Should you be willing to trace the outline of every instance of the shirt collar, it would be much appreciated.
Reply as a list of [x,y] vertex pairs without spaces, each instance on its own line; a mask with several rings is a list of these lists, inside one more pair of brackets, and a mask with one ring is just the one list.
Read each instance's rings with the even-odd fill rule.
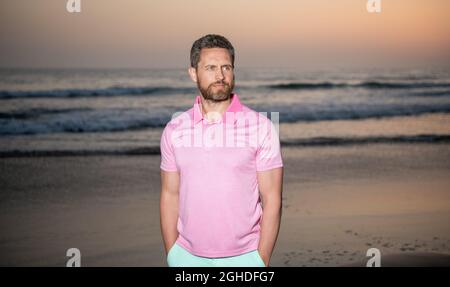
[[[243,107],[239,99],[238,94],[234,93],[232,93],[232,99],[230,104],[225,112],[222,117],[222,122],[226,122],[226,113],[235,112],[233,113],[242,111]],[[201,96],[197,94],[193,108],[193,116],[194,124],[196,124],[204,118],[204,117],[201,111]],[[236,114],[233,120],[233,124],[236,122],[237,118]]]

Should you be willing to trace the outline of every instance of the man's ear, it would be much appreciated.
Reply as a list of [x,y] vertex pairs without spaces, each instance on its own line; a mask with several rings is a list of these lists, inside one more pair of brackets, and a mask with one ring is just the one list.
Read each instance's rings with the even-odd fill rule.
[[192,80],[192,82],[193,80],[196,84],[198,80],[197,78],[196,69],[192,67],[189,67],[188,72],[190,76],[190,77]]

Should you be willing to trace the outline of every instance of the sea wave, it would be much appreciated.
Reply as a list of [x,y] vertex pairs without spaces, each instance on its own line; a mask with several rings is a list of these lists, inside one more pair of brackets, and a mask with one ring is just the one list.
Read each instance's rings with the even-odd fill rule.
[[[146,109],[142,108],[108,108],[98,109],[90,108],[68,109],[34,109],[13,111],[0,113],[0,136],[17,135],[48,134],[53,133],[79,133],[102,132],[112,132],[153,128],[163,128],[176,112],[185,111],[186,109],[173,108]],[[397,116],[417,116],[429,113],[450,113],[450,104],[367,104],[342,105],[338,106],[293,104],[287,105],[259,105],[250,107],[257,111],[262,112],[273,119],[273,113],[278,113],[279,123],[308,122],[339,120],[357,120],[375,118],[385,118]]]
[[[315,147],[338,146],[358,145],[377,144],[403,144],[407,143],[422,144],[446,144],[450,143],[450,134],[422,134],[418,135],[409,135],[379,136],[357,137],[317,137],[302,139],[297,139],[286,141],[281,141],[281,147]],[[35,150],[21,150],[17,149],[0,151],[0,158],[23,157],[44,157],[83,156],[105,156],[112,155],[117,156],[126,155],[130,156],[137,155],[160,155],[160,146],[147,146],[147,147],[111,149],[75,149],[47,150],[43,149]]]
[[319,89],[326,89],[349,88],[354,88],[377,89],[406,89],[429,88],[450,88],[450,82],[393,82],[371,81],[363,81],[365,82],[354,83],[350,83],[342,82],[344,83],[324,82],[292,82],[269,85],[265,86],[271,89],[294,90]]
[[25,98],[68,98],[85,97],[116,96],[132,95],[135,96],[158,95],[167,94],[192,94],[196,92],[195,87],[170,87],[166,86],[148,87],[129,87],[113,86],[115,87],[92,89],[64,89],[42,90],[31,90],[27,91],[17,90],[0,90],[0,99]]
[[[138,87],[116,86],[111,87],[91,89],[62,89],[40,90],[0,90],[0,99],[33,98],[73,98],[96,97],[133,96],[166,95],[195,94],[199,93],[196,87],[181,87],[159,86]],[[386,89],[431,89],[442,88],[446,89],[450,88],[450,82],[398,82],[376,81],[366,81],[357,83],[345,82],[326,82],[291,82],[263,85],[265,84],[249,85],[243,83],[236,87],[240,90],[264,89],[275,90],[306,90],[331,89],[354,88],[362,88],[371,90]],[[450,90],[444,90],[438,95],[450,95]]]

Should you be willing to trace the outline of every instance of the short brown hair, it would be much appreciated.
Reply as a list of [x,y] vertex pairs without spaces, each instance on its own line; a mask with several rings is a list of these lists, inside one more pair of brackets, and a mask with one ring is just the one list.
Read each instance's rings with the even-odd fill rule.
[[232,62],[233,67],[234,63],[235,53],[234,48],[228,39],[220,35],[213,34],[209,34],[200,38],[194,42],[190,53],[190,57],[191,67],[197,68],[198,64],[200,60],[200,53],[202,48],[223,48],[227,49],[230,55]]

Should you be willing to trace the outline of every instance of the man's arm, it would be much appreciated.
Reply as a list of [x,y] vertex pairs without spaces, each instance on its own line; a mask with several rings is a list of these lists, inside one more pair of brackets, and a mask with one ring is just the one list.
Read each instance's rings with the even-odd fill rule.
[[261,224],[261,232],[258,250],[266,266],[268,266],[277,238],[279,230],[282,211],[282,207],[281,203],[282,195],[283,168],[281,167],[265,171],[258,172],[258,184],[262,200],[263,214]]
[[168,252],[175,242],[178,237],[177,224],[178,219],[179,187],[179,172],[168,172],[161,169],[161,185],[160,208],[160,218],[161,230],[165,247],[166,253]]

